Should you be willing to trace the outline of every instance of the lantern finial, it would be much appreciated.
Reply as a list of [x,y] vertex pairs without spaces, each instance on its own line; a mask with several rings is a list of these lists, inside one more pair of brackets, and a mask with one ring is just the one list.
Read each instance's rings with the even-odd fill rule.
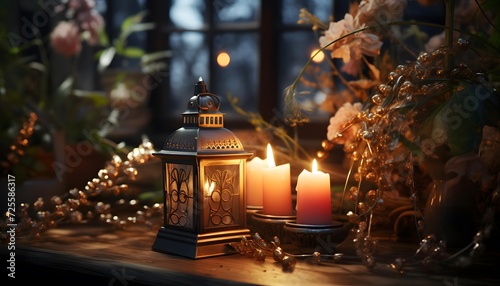
[[200,75],[198,82],[195,84],[194,93],[195,96],[199,94],[206,93],[208,93],[208,89],[207,89],[206,85],[201,76]]

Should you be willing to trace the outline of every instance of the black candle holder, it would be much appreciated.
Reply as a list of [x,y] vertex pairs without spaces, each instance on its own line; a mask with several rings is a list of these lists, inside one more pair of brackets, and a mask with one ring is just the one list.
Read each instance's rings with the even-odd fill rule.
[[330,224],[324,225],[299,224],[294,221],[286,222],[286,223],[283,227],[286,239],[290,242],[302,252],[307,253],[317,252],[330,254],[335,252],[337,246],[341,243],[348,237],[350,230],[350,226],[338,221],[334,221]]
[[281,243],[289,243],[283,229],[284,225],[288,222],[292,222],[296,221],[296,216],[295,212],[292,212],[292,215],[271,215],[265,214],[260,210],[253,213],[252,220],[251,224],[254,231],[259,233],[264,240],[271,241],[275,235],[280,239]]
[[247,204],[246,213],[246,223],[247,227],[251,232],[252,233],[258,232],[257,228],[256,230],[253,223],[253,217],[256,212],[261,211],[262,211],[263,207],[261,206],[248,206]]

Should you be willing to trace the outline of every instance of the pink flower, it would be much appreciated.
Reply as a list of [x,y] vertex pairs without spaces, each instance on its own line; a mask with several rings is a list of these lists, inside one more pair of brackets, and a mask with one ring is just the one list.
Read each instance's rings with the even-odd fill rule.
[[432,52],[436,50],[441,47],[444,43],[445,38],[445,34],[443,31],[442,33],[432,36],[426,44],[424,45],[427,52]]
[[78,15],[77,19],[80,24],[80,26],[84,33],[86,39],[90,45],[96,45],[99,40],[99,32],[104,26],[104,20],[100,14],[95,10],[88,10],[84,11],[81,11]]
[[[338,144],[344,144],[348,142],[354,141],[357,135],[359,129],[359,125],[354,125],[350,126],[347,130],[343,131],[348,121],[355,117],[361,111],[362,105],[361,103],[357,103],[351,104],[350,102],[346,102],[343,106],[340,107],[333,117],[330,118],[330,123],[327,129],[327,139],[334,142]],[[341,136],[339,137],[339,133]]]
[[95,6],[95,1],[93,0],[69,0],[68,5],[69,8],[76,10],[81,10],[79,9],[85,10],[89,10],[94,8]]
[[[362,31],[346,37],[336,42],[327,48],[328,49],[332,50],[331,55],[332,58],[342,58],[345,64],[347,63],[352,59],[358,60],[362,58],[362,55],[375,56],[379,54],[382,43],[377,35]],[[354,22],[352,14],[346,13],[344,19],[337,22],[331,22],[328,30],[325,31],[325,35],[320,37],[319,41],[321,46],[324,47],[333,42],[346,35],[364,27],[364,25],[357,27]]]
[[367,26],[377,25],[381,25],[401,19],[403,16],[403,12],[407,5],[407,0],[362,0],[359,5],[358,11],[355,18],[355,22],[359,27],[363,24]]
[[341,71],[342,71],[347,74],[354,76],[356,76],[360,74],[361,72],[361,67],[360,60],[356,60],[352,59],[350,61],[346,63],[341,67]]
[[50,36],[50,41],[51,45],[57,53],[61,54],[65,56],[70,57],[75,55],[79,53],[81,49],[81,45],[80,32],[78,27],[75,22],[71,21],[60,21],[51,33]]

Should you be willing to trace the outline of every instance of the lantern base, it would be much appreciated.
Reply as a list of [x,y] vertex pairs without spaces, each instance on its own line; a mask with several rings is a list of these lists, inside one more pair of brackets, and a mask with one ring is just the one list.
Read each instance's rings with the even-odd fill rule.
[[158,230],[156,239],[152,247],[152,250],[165,253],[178,255],[194,259],[233,254],[240,253],[228,244],[235,242],[240,242],[243,236],[244,237],[250,238],[250,229],[245,229],[231,230],[208,233],[200,234],[193,233],[172,229],[167,229],[163,227]]

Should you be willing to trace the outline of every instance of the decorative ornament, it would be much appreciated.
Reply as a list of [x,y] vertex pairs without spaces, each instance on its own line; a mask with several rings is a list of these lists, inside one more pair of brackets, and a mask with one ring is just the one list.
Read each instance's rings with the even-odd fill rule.
[[[419,260],[426,268],[433,268],[442,263],[452,263],[463,266],[484,249],[484,239],[488,237],[495,220],[491,213],[498,211],[499,205],[495,198],[498,193],[499,186],[483,184],[481,205],[484,215],[478,235],[469,239],[473,241],[453,254],[449,253],[445,240],[441,237],[425,234],[426,224],[423,214],[426,199],[424,190],[436,170],[426,171],[430,159],[443,164],[450,159],[477,149],[480,140],[470,140],[481,137],[481,127],[490,124],[498,114],[498,94],[491,86],[486,75],[476,70],[469,61],[470,44],[460,38],[453,49],[445,46],[433,52],[421,54],[417,60],[397,67],[388,77],[388,82],[380,85],[377,92],[358,114],[349,119],[332,140],[321,143],[324,150],[318,153],[323,156],[337,144],[341,144],[344,133],[351,129],[358,130],[354,139],[343,147],[352,160],[342,198],[346,197],[353,202],[353,209],[348,215],[350,222],[356,224],[354,243],[357,253],[366,267],[373,270],[378,260],[375,255],[377,241],[371,235],[371,227],[384,218],[378,214],[389,214],[394,220],[394,234],[399,235],[404,227],[414,226],[414,232],[422,243],[415,257],[398,259],[388,265],[401,274],[407,266]],[[454,68],[445,69],[446,64],[450,58],[454,59]],[[475,104],[473,110],[467,110],[465,104]]]
[[282,269],[285,272],[293,272],[295,268],[297,258],[310,258],[310,261],[314,264],[320,264],[322,258],[326,259],[330,258],[336,263],[340,263],[344,256],[342,253],[326,254],[326,255],[316,251],[310,254],[294,254],[284,251],[281,245],[281,240],[276,236],[269,242],[265,241],[258,232],[254,233],[250,239],[246,237],[242,237],[240,243],[230,243],[230,246],[240,253],[241,255],[252,254],[252,257],[257,261],[265,261],[268,256],[272,257],[275,262],[281,263]]
[[[24,202],[20,204],[20,211],[16,215],[17,221],[16,230],[19,235],[30,234],[32,238],[39,239],[42,233],[65,223],[74,224],[85,224],[96,220],[113,226],[118,229],[123,229],[132,224],[142,224],[152,229],[159,228],[158,223],[153,221],[154,216],[161,217],[163,205],[158,203],[151,206],[144,205],[141,209],[138,201],[134,199],[127,202],[120,198],[113,204],[92,200],[99,195],[110,194],[117,197],[128,189],[128,185],[123,182],[136,179],[138,173],[137,166],[147,162],[152,158],[153,144],[145,138],[142,143],[127,154],[127,160],[123,161],[120,156],[114,155],[98,173],[97,177],[88,182],[83,190],[76,188],[70,190],[63,197],[55,196],[47,203],[41,197],[31,204]],[[136,209],[135,215],[123,218],[113,214],[124,207],[128,210]],[[7,219],[1,222],[0,227],[3,230],[7,228]],[[2,240],[7,239],[6,231],[2,231]]]
[[7,155],[6,160],[0,162],[3,170],[11,170],[13,166],[19,163],[19,158],[25,155],[25,150],[29,144],[29,141],[34,132],[34,128],[37,121],[38,117],[34,112],[30,112],[27,120],[23,124],[21,129],[20,129],[15,141],[10,147],[10,151]]

